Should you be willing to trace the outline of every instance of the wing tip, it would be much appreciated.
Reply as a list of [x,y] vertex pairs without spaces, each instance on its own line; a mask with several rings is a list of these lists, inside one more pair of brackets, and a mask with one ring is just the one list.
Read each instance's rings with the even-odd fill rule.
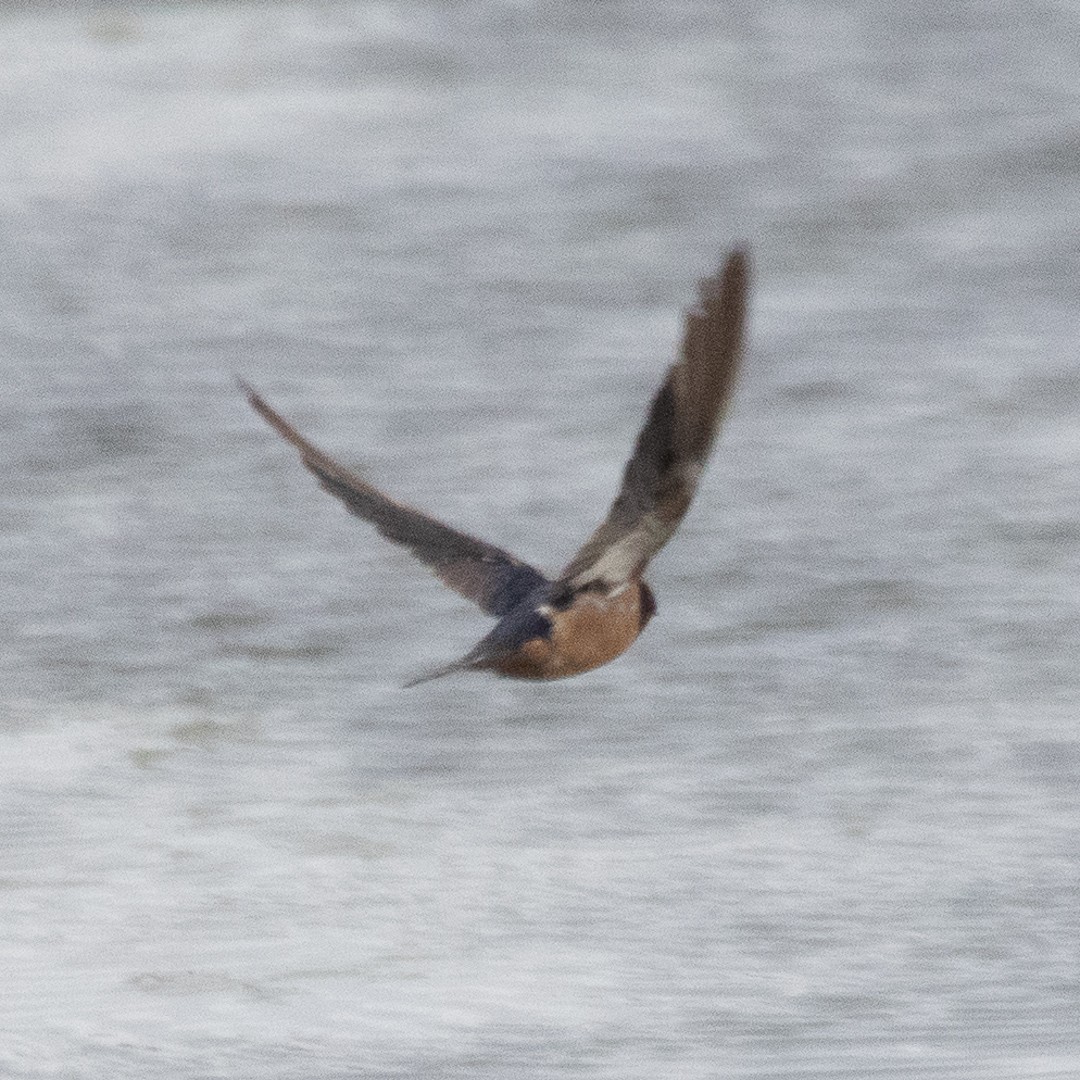
[[751,250],[747,241],[741,240],[730,249],[724,264],[724,277],[737,277],[742,280],[744,288],[751,271]]
[[274,427],[278,426],[275,422],[277,416],[268,404],[253,386],[240,375],[234,374],[233,378],[236,386],[245,397],[249,405],[261,416]]
[[739,261],[745,264],[749,261],[750,255],[750,242],[744,238],[741,238],[732,244],[728,251],[726,262]]
[[731,247],[715,273],[705,278],[700,282],[697,309],[702,312],[706,311],[727,299],[731,301],[744,297],[748,291],[751,268],[750,245],[745,241],[739,241]]
[[250,403],[256,400],[261,400],[260,396],[253,386],[244,378],[238,374],[234,373],[233,380],[238,389],[243,393]]
[[234,375],[236,385],[245,396],[249,405],[272,428],[282,437],[299,450],[306,465],[310,468],[313,462],[320,459],[330,463],[330,459],[309,442],[265,400],[250,383],[238,375]]

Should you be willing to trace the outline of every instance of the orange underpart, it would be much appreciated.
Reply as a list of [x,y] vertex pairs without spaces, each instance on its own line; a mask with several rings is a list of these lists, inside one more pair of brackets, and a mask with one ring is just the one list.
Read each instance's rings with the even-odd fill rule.
[[570,676],[596,668],[621,655],[638,636],[648,616],[643,583],[636,583],[616,597],[605,597],[594,592],[581,592],[565,610],[553,612],[548,616],[552,624],[551,637],[531,639],[511,654],[500,658],[493,663],[494,670],[509,677],[532,679],[552,679]]

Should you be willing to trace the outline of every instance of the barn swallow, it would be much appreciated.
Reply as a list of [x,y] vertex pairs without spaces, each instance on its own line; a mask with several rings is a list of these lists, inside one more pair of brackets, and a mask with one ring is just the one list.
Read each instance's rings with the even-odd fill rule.
[[732,251],[716,274],[700,282],[698,304],[687,312],[680,355],[657,390],[623,475],[621,488],[607,516],[556,578],[549,577],[504,550],[458,530],[389,497],[356,472],[348,470],[302,436],[245,382],[237,380],[251,405],[298,453],[322,486],[387,539],[408,549],[446,584],[499,621],[465,656],[407,682],[408,687],[461,670],[488,670],[513,678],[554,679],[589,671],[618,657],[634,642],[656,611],[654,594],[642,576],[649,561],[672,536],[689,507],[716,436],[742,353],[749,281],[749,258],[743,249]]

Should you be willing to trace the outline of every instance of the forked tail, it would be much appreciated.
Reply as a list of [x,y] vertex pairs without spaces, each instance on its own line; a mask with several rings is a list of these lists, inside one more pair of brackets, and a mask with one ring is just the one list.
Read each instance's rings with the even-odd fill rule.
[[467,656],[450,663],[423,673],[403,684],[403,688],[412,688],[421,684],[429,682],[455,672],[468,669],[474,666],[472,659]]

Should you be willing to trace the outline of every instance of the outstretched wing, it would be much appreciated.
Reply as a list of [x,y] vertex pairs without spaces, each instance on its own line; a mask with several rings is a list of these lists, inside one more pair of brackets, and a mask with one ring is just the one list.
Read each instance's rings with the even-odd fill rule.
[[562,572],[557,583],[572,592],[592,585],[606,590],[618,587],[639,573],[674,533],[690,504],[714,441],[725,403],[729,397],[742,350],[749,278],[749,261],[745,250],[735,249],[717,274],[701,282],[698,303],[687,315],[681,353],[656,394],[623,476],[622,487],[607,517]]
[[345,468],[304,438],[245,382],[237,380],[252,407],[284,438],[299,450],[303,463],[317,478],[324,489],[341,500],[352,513],[372,523],[381,535],[393,542],[403,545],[416,557],[429,566],[444,583],[491,615],[502,616],[537,587],[547,583],[545,576],[505,551],[459,531],[389,497],[355,473]]

